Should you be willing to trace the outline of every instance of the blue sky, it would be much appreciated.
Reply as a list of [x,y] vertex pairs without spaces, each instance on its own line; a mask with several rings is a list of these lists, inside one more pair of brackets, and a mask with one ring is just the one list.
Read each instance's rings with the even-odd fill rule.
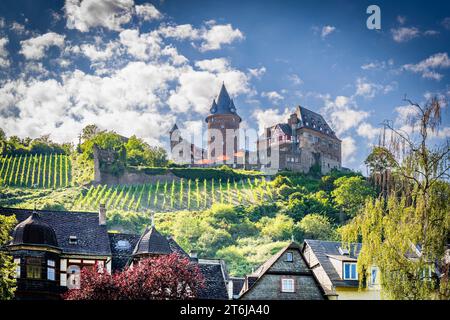
[[[450,59],[450,3],[446,1],[220,1],[164,1],[102,0],[32,1],[16,0],[0,2],[0,126],[10,135],[35,137],[49,133],[55,141],[74,141],[81,128],[91,123],[128,135],[136,134],[152,144],[167,145],[167,132],[176,120],[182,129],[199,133],[212,100],[217,95],[223,80],[232,95],[245,127],[258,129],[285,120],[298,104],[323,114],[343,142],[343,166],[364,171],[362,164],[377,136],[379,124],[385,119],[391,119],[400,127],[410,130],[403,120],[410,110],[402,100],[404,95],[423,104],[430,95],[437,95],[442,99],[449,99]],[[381,30],[369,30],[366,26],[366,8],[373,3],[381,8]],[[435,142],[450,138],[449,112],[444,112],[443,126]]]

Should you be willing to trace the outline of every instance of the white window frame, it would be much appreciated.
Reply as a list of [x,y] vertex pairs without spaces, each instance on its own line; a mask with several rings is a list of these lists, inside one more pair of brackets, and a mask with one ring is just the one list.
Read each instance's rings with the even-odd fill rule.
[[21,276],[21,260],[20,258],[16,258],[14,259],[15,267],[15,278],[20,278]]
[[281,292],[288,293],[294,293],[295,291],[295,280],[292,278],[281,278]]
[[52,267],[48,267],[47,270],[47,279],[50,280],[55,281],[55,268]]
[[[343,271],[342,269],[343,275],[343,279],[346,280],[358,280],[358,274],[356,264],[356,262],[343,262]],[[346,271],[346,265],[349,265],[350,267],[349,271],[349,275],[347,278]],[[354,268],[354,278],[352,275],[353,271],[352,268]]]

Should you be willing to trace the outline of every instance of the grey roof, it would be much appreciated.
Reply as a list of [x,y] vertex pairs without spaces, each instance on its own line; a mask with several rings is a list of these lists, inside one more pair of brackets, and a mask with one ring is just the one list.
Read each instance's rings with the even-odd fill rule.
[[301,127],[308,128],[312,130],[317,131],[334,138],[337,138],[334,132],[325,120],[321,115],[306,108],[301,106],[297,106],[296,111],[297,116],[300,121],[299,126]]
[[233,283],[233,295],[238,297],[244,285],[245,281],[245,277],[230,277],[230,279]]
[[198,295],[198,299],[208,299],[225,300],[229,298],[227,288],[223,274],[222,270],[222,266],[219,264],[205,264],[199,263],[200,270],[204,277],[205,283],[205,288],[201,289]]
[[339,247],[343,246],[341,242],[329,241],[315,240],[305,239],[303,242],[309,246],[326,273],[330,279],[333,285],[339,287],[359,287],[359,280],[344,280],[340,274],[336,270],[333,266],[329,258],[337,258],[338,255],[343,258],[339,260],[356,261],[360,252],[362,245],[361,243],[352,243],[350,246],[349,255],[342,255],[339,251]]
[[291,126],[290,126],[286,123],[280,123],[275,126],[279,127],[282,130],[284,134],[288,135],[292,135],[292,130]]
[[[223,83],[220,92],[218,96],[217,101],[213,100],[210,110],[210,115],[223,114],[228,114],[237,115],[236,110],[236,108],[233,101],[230,97],[224,84]],[[207,116],[206,121],[208,121],[208,117]]]
[[169,132],[170,133],[171,133],[179,129],[176,123],[175,123],[172,128]]
[[140,238],[140,235],[135,234],[113,233],[108,233],[111,248],[112,256],[112,270],[115,271],[123,270],[127,265],[132,256],[133,250]]
[[147,227],[143,234],[136,245],[132,255],[149,254],[171,254],[172,250],[168,241],[167,238],[162,235],[158,232],[154,226],[150,227]]
[[[42,221],[52,227],[55,232],[59,248],[66,254],[100,255],[101,256],[111,256],[109,241],[107,230],[105,225],[99,225],[98,213],[94,212],[50,211],[52,210],[36,210]],[[27,219],[33,212],[33,210],[27,209],[5,208],[0,208],[0,214],[7,215],[15,215],[19,223]],[[69,244],[69,236],[76,236],[78,240],[77,244]]]
[[58,244],[55,232],[53,228],[42,220],[37,212],[33,210],[33,212],[28,218],[21,222],[15,227],[13,231],[11,245],[29,244],[38,245],[42,245],[49,246],[58,247]]

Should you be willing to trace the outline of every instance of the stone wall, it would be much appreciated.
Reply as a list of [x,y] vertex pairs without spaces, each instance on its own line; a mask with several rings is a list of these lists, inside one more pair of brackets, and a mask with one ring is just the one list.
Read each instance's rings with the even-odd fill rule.
[[165,174],[161,175],[149,175],[142,172],[131,172],[126,170],[122,175],[118,176],[113,175],[108,173],[101,173],[100,181],[95,181],[94,184],[104,184],[111,185],[124,184],[128,185],[139,184],[155,183],[159,180],[161,183],[167,181],[177,180],[181,179],[170,173]]

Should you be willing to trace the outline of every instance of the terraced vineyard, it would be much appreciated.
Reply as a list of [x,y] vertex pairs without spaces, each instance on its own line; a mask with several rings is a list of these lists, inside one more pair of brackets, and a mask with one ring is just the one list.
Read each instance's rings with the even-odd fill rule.
[[35,188],[53,188],[53,189],[70,186],[71,178],[71,163],[69,157],[61,154],[39,155],[21,155],[0,157],[0,184],[8,186]]
[[136,185],[130,186],[124,185],[111,187],[106,185],[92,186],[88,189],[81,192],[74,204],[73,209],[84,210],[97,210],[100,203],[104,203],[108,209],[115,209],[127,211],[140,211],[148,209],[159,211],[184,210],[184,209],[191,210],[207,208],[216,203],[237,204],[241,204],[258,203],[272,199],[274,196],[271,189],[264,178],[249,179],[240,180],[197,180],[185,179],[160,182],[153,184]]

